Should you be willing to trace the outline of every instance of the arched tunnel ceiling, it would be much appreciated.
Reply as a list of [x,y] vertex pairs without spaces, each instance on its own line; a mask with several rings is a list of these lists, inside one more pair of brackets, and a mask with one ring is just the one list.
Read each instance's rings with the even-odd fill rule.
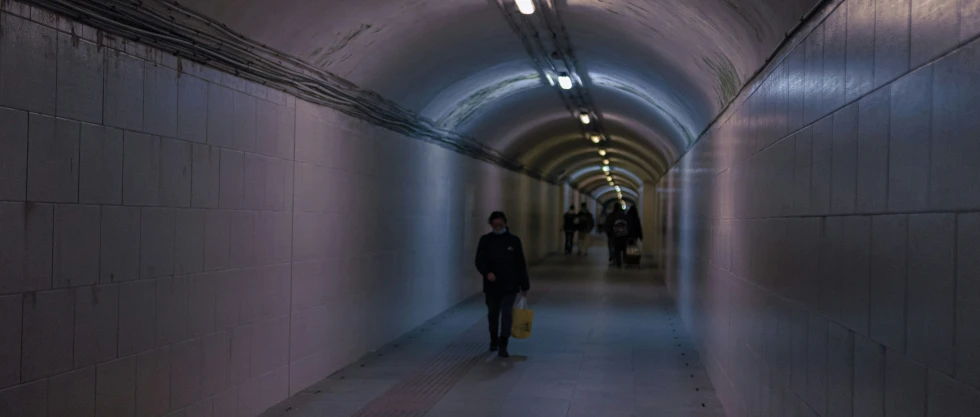
[[[609,173],[602,171],[599,165],[587,165],[573,171],[568,177],[569,182],[580,186],[584,186],[597,177],[605,178],[607,176],[612,176],[618,181],[625,181],[626,184],[632,184],[634,188],[639,189],[642,183],[642,179],[634,174],[628,167],[613,167]],[[587,188],[582,191],[589,192],[594,190]]]
[[[183,3],[256,40],[332,72],[437,122],[440,126],[471,136],[536,170],[574,181],[569,174],[582,170],[586,155],[593,153],[589,163],[599,164],[598,147],[584,138],[578,121],[570,114],[548,80],[542,77],[496,0],[349,0],[188,0]],[[657,180],[693,143],[697,137],[793,27],[820,0],[535,0],[540,11],[543,5],[559,12],[583,77],[610,139],[611,160],[624,159],[619,169],[628,170],[636,182]],[[514,0],[500,0],[505,7],[514,9]]]
[[[608,187],[608,183],[604,176],[593,176],[583,180],[578,185],[586,192],[592,193],[601,188]],[[636,190],[640,190],[639,186],[628,179],[623,177],[617,178],[617,182],[623,189]]]
[[[606,208],[610,207],[614,204],[619,201],[615,194],[607,194],[602,196],[598,196],[597,199],[602,208]],[[636,201],[630,198],[631,197],[624,196],[623,201],[625,201],[628,206],[632,206],[636,205]]]
[[[596,195],[596,199],[601,202],[611,200],[619,200],[617,193],[613,188],[599,190]],[[636,201],[638,197],[638,195],[624,191],[623,196],[623,200],[632,203]]]
[[[601,169],[602,163],[597,154],[593,152],[587,151],[585,152],[576,152],[563,154],[553,160],[547,167],[555,170],[559,166],[569,170],[568,172],[574,172],[579,168],[593,166],[597,169]],[[614,168],[623,169],[627,169],[641,179],[654,177],[656,174],[646,166],[645,161],[640,157],[624,153],[611,152],[603,158],[610,161]]]

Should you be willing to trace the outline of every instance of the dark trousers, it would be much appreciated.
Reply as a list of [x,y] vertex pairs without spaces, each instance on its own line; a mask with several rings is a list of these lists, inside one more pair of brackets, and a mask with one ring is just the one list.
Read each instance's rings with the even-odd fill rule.
[[516,298],[516,294],[497,294],[485,293],[488,313],[489,328],[492,342],[497,343],[502,347],[506,347],[511,334],[511,330],[513,322],[513,308]]
[[628,237],[613,237],[614,255],[614,261],[616,266],[622,266],[627,246],[628,241]]
[[575,233],[574,231],[570,232],[566,231],[565,234],[565,253],[567,254],[571,254],[574,246],[574,239]]
[[608,251],[609,262],[613,262],[615,254],[615,238],[607,235],[607,239]]

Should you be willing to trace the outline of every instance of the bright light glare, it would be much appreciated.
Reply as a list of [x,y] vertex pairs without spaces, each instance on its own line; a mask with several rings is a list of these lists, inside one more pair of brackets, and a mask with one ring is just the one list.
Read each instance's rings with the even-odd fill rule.
[[607,176],[607,180],[610,182],[614,181],[612,180],[614,179],[610,176]]
[[615,187],[615,188],[617,192],[621,192],[622,191],[620,187],[618,186]]
[[522,14],[529,15],[534,13],[535,9],[534,5],[533,0],[516,0],[517,7]]
[[601,140],[600,136],[596,135],[592,135],[591,138],[592,142],[597,144],[601,142]]
[[607,159],[605,160],[603,160],[603,164],[605,165],[609,165],[610,161]]
[[558,81],[559,79],[559,84],[561,88],[565,90],[569,90],[572,88],[573,84],[572,85],[572,80],[569,76],[565,75],[560,75]]
[[590,124],[591,121],[590,116],[588,113],[583,113],[580,115],[580,119],[582,123],[586,125]]
[[608,152],[604,149],[600,149],[602,150],[599,150],[599,155],[601,156],[605,156],[607,153]]
[[610,167],[608,166],[603,166],[602,169],[603,171],[608,173],[610,171]]

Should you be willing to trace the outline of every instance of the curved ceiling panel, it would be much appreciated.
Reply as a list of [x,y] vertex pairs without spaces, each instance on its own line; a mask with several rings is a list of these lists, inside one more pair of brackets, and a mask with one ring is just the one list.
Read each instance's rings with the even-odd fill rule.
[[[458,102],[433,102],[422,114],[438,121],[450,120],[463,123],[443,125],[447,128],[467,133],[508,154],[520,154],[544,139],[576,135],[588,144],[579,121],[571,116],[552,87],[538,77],[534,78],[538,84],[529,89],[527,79],[536,73],[521,73],[492,86],[482,86]],[[599,86],[589,89],[597,103],[602,103],[600,109],[607,134],[614,137],[631,139],[661,154],[663,159],[673,162],[693,141],[694,133],[668,113],[648,105],[628,93]],[[469,116],[464,120],[454,115],[459,113]]]
[[589,165],[577,169],[569,174],[566,179],[572,183],[577,184],[584,179],[587,178],[598,175],[611,175],[615,178],[627,178],[635,184],[643,184],[642,179],[623,167],[612,167],[609,173],[607,173],[602,170],[599,165]]
[[[589,98],[593,117],[599,118],[613,160],[621,164],[635,184],[657,179],[693,144],[699,134],[765,60],[781,39],[819,0],[534,0],[538,11],[528,17],[517,13],[513,0],[360,0],[355,2],[339,0],[187,0],[183,3],[254,39],[302,59],[394,101],[443,127],[472,137],[534,169],[573,181],[586,166],[587,155],[598,164],[598,146],[586,140],[583,127],[573,115],[578,107],[564,103],[547,69],[574,63],[576,88]],[[551,59],[531,59],[537,49],[546,57],[550,47],[537,39],[552,39],[568,53],[551,51]],[[527,36],[527,29],[541,35],[537,38]]]
[[579,167],[591,164],[601,167],[603,161],[608,160],[613,167],[617,167],[629,169],[633,174],[644,180],[649,181],[658,177],[658,172],[650,170],[646,163],[646,161],[639,157],[624,153],[611,153],[601,158],[593,151],[587,151],[561,155],[554,158],[549,164],[544,166],[546,172],[555,170],[559,167],[573,170]]
[[[605,208],[612,206],[612,204],[616,203],[618,200],[614,194],[609,194],[598,199],[599,203]],[[633,206],[637,204],[633,199],[624,196],[624,199],[623,199],[628,206]]]
[[[544,172],[548,172],[560,176],[567,170],[564,160],[582,154],[592,155],[598,158],[600,147],[584,138],[582,134],[566,134],[533,143],[533,147],[524,152],[514,154],[519,156],[524,163],[538,167]],[[657,173],[664,173],[670,165],[665,156],[657,152],[657,149],[630,139],[628,137],[612,136],[613,145],[607,149],[607,155],[615,156],[620,155],[629,155],[640,160],[647,171]]]
[[[610,187],[606,187],[598,190],[595,196],[598,201],[602,201],[608,199],[619,199],[618,196],[619,192],[617,192],[614,188]],[[635,199],[639,197],[639,194],[632,191],[633,190],[622,189],[623,197],[624,200]]]
[[[598,189],[595,195],[595,198],[600,201],[611,198],[618,198],[619,191],[618,191],[612,187],[606,187]],[[624,199],[628,198],[635,199],[639,199],[639,193],[622,187],[621,191]]]
[[[596,174],[581,178],[575,184],[583,191],[587,193],[591,193],[600,187],[608,185],[607,175],[602,175]],[[614,178],[616,184],[636,190],[641,190],[642,185],[634,182],[628,177],[620,175],[615,175]]]

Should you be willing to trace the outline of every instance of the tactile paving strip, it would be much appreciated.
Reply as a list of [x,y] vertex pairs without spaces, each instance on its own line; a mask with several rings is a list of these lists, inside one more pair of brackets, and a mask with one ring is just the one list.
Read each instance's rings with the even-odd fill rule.
[[443,351],[425,363],[413,374],[354,414],[354,417],[421,417],[434,407],[465,375],[475,364],[487,357],[487,345],[482,336],[485,331],[483,323],[467,331],[460,339],[446,347]]
[[[418,368],[416,372],[401,381],[391,389],[368,404],[351,417],[422,417],[434,407],[476,364],[489,358],[486,319],[482,319],[463,333],[460,337]],[[540,297],[541,291],[530,295],[529,299],[532,303]]]

